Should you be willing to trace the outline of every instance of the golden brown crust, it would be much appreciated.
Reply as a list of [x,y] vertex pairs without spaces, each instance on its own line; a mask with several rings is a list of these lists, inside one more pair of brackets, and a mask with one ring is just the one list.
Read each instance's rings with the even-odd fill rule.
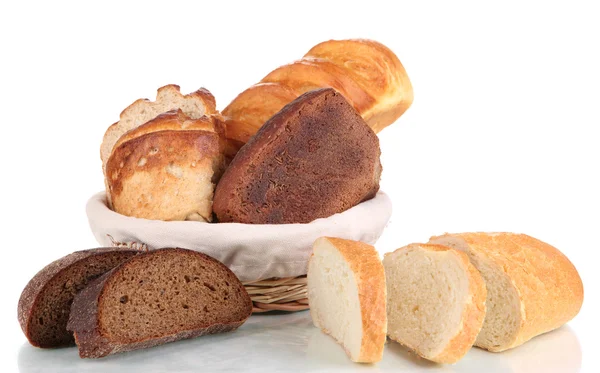
[[246,142],[266,121],[286,104],[305,92],[319,88],[331,87],[340,92],[355,108],[376,133],[391,124],[405,112],[413,101],[412,87],[405,70],[398,58],[390,49],[375,41],[360,39],[332,40],[321,43],[312,48],[301,60],[279,67],[262,79],[258,85],[250,88],[235,98],[223,112],[226,117],[227,129],[227,138],[238,144]]
[[566,256],[554,247],[539,240],[523,234],[503,233],[464,233],[460,234],[449,234],[431,238],[432,241],[447,238],[456,238],[463,239],[471,251],[485,257],[499,266],[511,280],[518,292],[521,303],[521,321],[520,328],[513,342],[507,345],[488,349],[495,352],[504,350],[518,346],[536,336],[560,327],[578,314],[583,301],[583,285],[576,269]]
[[337,248],[348,264],[356,279],[358,289],[359,303],[361,307],[362,329],[363,333],[360,356],[356,361],[360,362],[376,362],[381,360],[387,333],[386,292],[385,272],[378,253],[374,247],[365,243],[337,238],[325,237],[329,242]]
[[128,132],[121,136],[114,146],[114,150],[122,144],[133,139],[153,132],[166,131],[199,130],[211,132],[217,132],[215,126],[215,121],[208,116],[205,116],[198,119],[191,119],[187,116],[179,109],[160,114],[155,118],[144,124]]
[[[120,120],[109,127],[104,135],[100,150],[100,154],[103,164],[103,171],[105,171],[108,159],[116,147],[115,145],[119,138],[129,131],[144,123],[123,124],[124,118],[129,117],[139,119],[138,112],[149,110],[160,102],[164,101],[164,97],[170,94],[186,99],[196,99],[200,105],[204,108],[206,115],[217,114],[215,98],[207,89],[201,88],[194,92],[185,95],[181,94],[179,85],[169,84],[158,89],[155,102],[148,99],[138,99],[122,111],[120,115]],[[172,110],[177,109],[175,106],[169,109]]]
[[400,117],[410,106],[413,100],[413,93],[412,86],[404,68],[397,56],[388,48],[382,44],[371,40],[363,39],[338,40],[331,40],[318,44],[307,53],[304,58],[317,58],[327,60],[339,66],[344,68],[345,73],[363,89],[366,95],[372,98],[371,102],[356,107],[373,130],[377,133]]
[[180,111],[172,111],[163,114],[123,136],[113,151],[106,165],[106,173],[108,192],[112,206],[115,211],[124,215],[157,220],[182,220],[191,219],[208,221],[212,220],[212,191],[225,166],[224,155],[224,139],[213,118],[191,119]]
[[350,78],[346,69],[324,59],[308,57],[305,56],[303,59],[280,67],[276,69],[263,78],[261,82],[277,83],[291,89],[299,95],[315,89],[326,87],[333,88],[344,96],[354,107],[360,113],[364,112],[367,108],[373,106],[375,100],[364,91],[354,80]]
[[237,96],[222,112],[225,118],[228,131],[228,138],[239,141],[243,144],[246,143],[271,116],[279,111],[287,104],[299,96],[299,94],[288,87],[274,83],[259,83],[249,88]]

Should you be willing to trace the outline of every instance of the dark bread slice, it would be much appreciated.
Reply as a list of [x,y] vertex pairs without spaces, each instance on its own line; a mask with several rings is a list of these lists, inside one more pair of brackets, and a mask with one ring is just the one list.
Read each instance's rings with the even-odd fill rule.
[[305,223],[342,212],[365,200],[373,198],[378,190],[381,170],[379,140],[375,133],[341,94],[330,88],[324,88],[305,93],[287,105],[264,124],[251,140],[238,152],[216,187],[214,198],[213,209],[219,221],[259,224]]
[[190,250],[169,248],[150,251],[139,255],[126,262],[92,282],[74,298],[67,328],[73,331],[81,358],[97,358],[116,353],[151,347],[170,342],[204,335],[234,330],[245,322],[252,312],[252,302],[243,285],[225,265],[204,254]]
[[141,252],[137,250],[110,248],[101,248],[74,252],[49,264],[35,275],[29,282],[22,292],[18,305],[18,320],[25,335],[31,344],[38,347],[47,348],[66,346],[74,344],[73,334],[66,330],[71,304],[76,293],[87,285],[87,283],[115,267],[124,261]]

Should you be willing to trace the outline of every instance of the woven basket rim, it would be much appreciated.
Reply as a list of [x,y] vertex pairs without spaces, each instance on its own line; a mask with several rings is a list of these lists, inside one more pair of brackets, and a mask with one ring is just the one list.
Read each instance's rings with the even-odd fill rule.
[[[98,193],[89,199],[86,209],[91,230],[100,246],[109,246],[113,243],[109,235],[119,242],[142,242],[151,250],[167,247],[180,247],[204,253],[218,260],[232,270],[241,281],[245,281],[275,277],[299,276],[305,274],[313,243],[318,237],[332,236],[374,244],[383,232],[392,212],[391,200],[382,190],[374,198],[363,202],[343,212],[304,224],[283,224],[261,225],[234,223],[222,223],[210,224],[191,221],[164,221],[144,219],[124,216],[110,210],[106,204],[106,194]],[[364,216],[370,217],[366,222]]]
[[261,313],[273,311],[300,311],[309,309],[307,289],[307,275],[300,275],[302,276],[279,278],[271,278],[262,280],[248,281],[243,283],[253,303],[253,313]]

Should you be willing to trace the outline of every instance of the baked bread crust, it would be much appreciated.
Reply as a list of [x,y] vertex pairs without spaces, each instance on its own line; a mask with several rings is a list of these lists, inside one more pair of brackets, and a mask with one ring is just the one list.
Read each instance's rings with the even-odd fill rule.
[[377,252],[373,246],[361,242],[329,237],[323,237],[336,247],[348,264],[355,277],[358,288],[358,294],[361,311],[362,330],[363,334],[358,362],[376,362],[382,359],[387,332],[386,293],[386,282],[384,268]]
[[360,113],[375,132],[379,132],[399,118],[410,106],[413,100],[413,89],[406,72],[398,57],[386,46],[373,40],[361,39],[339,40],[332,40],[323,42],[315,46],[306,54],[304,58],[324,59],[343,69],[364,91],[366,96],[372,97],[366,104],[361,100],[361,96],[351,100]]
[[478,343],[474,345],[496,352],[503,351],[520,345],[536,336],[558,328],[576,316],[583,304],[583,285],[577,270],[564,254],[551,245],[524,234],[504,233],[461,233],[431,237],[430,242],[452,245],[460,249],[478,254],[495,263],[510,279],[520,299],[520,325],[512,341],[504,345],[496,346],[489,346]]
[[225,159],[223,155],[225,145],[222,126],[218,117],[214,116],[192,119],[179,110],[161,114],[152,120],[128,132],[118,140],[106,166],[106,179],[109,204],[115,211],[123,215],[156,220],[187,220],[212,221],[212,200],[214,187],[225,167]]
[[239,152],[228,167],[216,188],[213,209],[220,222],[235,222],[253,224],[307,223],[318,218],[324,218],[344,211],[363,201],[374,197],[378,190],[381,171],[379,141],[376,135],[341,94],[329,88],[308,92],[284,107],[281,111],[271,118]]
[[205,88],[201,88],[194,92],[185,95],[181,94],[179,85],[171,84],[162,87],[157,90],[156,101],[151,101],[147,99],[138,99],[122,111],[120,115],[120,120],[109,127],[104,136],[101,146],[100,153],[104,171],[109,158],[119,138],[127,132],[138,127],[162,113],[182,108],[180,102],[188,102],[188,107],[183,112],[192,119],[197,119],[204,115],[208,115],[216,113],[216,104],[214,96]]
[[413,99],[412,86],[404,68],[398,58],[390,49],[375,41],[363,39],[351,39],[349,40],[330,40],[314,46],[301,60],[280,67],[270,73],[257,84],[238,95],[222,112],[226,119],[228,140],[239,147],[244,143],[273,115],[291,101],[306,92],[319,88],[331,87],[340,92],[355,108],[373,130],[377,133],[400,117],[411,106]]
[[117,353],[152,347],[175,341],[204,335],[231,331],[236,329],[244,323],[250,316],[252,312],[252,302],[244,287],[231,270],[215,259],[199,252],[184,249],[169,248],[145,252],[137,257],[144,261],[148,256],[154,256],[156,260],[160,260],[160,255],[168,251],[177,253],[179,255],[195,256],[206,262],[219,266],[219,270],[228,273],[222,278],[232,282],[231,286],[236,286],[245,300],[244,309],[244,317],[230,323],[216,323],[208,324],[204,327],[191,330],[181,330],[173,334],[161,335],[140,340],[121,341],[112,339],[110,335],[105,332],[100,321],[102,314],[99,304],[108,283],[113,280],[119,280],[123,273],[129,273],[139,261],[131,260],[126,262],[101,276],[88,285],[84,290],[77,294],[72,306],[67,329],[73,331],[79,350],[80,358],[98,358]]
[[[37,340],[32,334],[34,328],[40,328],[33,316],[44,292],[57,281],[62,274],[75,265],[82,264],[87,272],[82,283],[78,283],[70,279],[64,279],[64,284],[58,284],[66,291],[72,291],[74,296],[77,291],[87,284],[87,281],[104,273],[100,264],[94,262],[102,259],[102,257],[107,254],[112,255],[116,252],[124,253],[124,259],[141,253],[137,250],[117,248],[98,248],[88,250],[76,251],[47,265],[34,276],[28,283],[22,292],[18,304],[18,320],[22,330],[30,343],[34,346],[45,348],[73,345],[74,341],[72,337],[56,343],[50,343],[45,341]],[[66,320],[65,322],[65,332],[66,330]],[[106,270],[113,268],[109,267]]]
[[286,105],[298,97],[298,94],[290,88],[280,84],[274,83],[259,83],[249,88],[237,96],[235,100],[231,102],[223,112],[223,116],[227,115],[226,119],[227,137],[228,141],[232,141],[236,147],[236,151],[249,141],[262,125]]

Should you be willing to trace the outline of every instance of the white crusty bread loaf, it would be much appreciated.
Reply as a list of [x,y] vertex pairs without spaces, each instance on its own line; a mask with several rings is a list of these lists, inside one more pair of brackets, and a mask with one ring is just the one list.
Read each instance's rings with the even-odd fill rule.
[[205,115],[216,113],[215,105],[215,99],[209,91],[203,88],[186,95],[181,94],[179,86],[171,84],[162,87],[158,89],[155,102],[147,99],[138,99],[124,110],[120,115],[120,120],[109,127],[104,136],[100,152],[104,171],[106,168],[106,164],[119,138],[127,132],[147,122],[161,114],[168,111],[180,109],[191,119],[197,119]]
[[344,347],[347,354],[353,362],[372,363],[381,360],[386,338],[386,314],[385,303],[386,297],[385,276],[382,264],[375,248],[365,243],[335,238],[321,237],[315,241],[308,267],[308,296],[311,316],[315,326],[331,336]]
[[557,249],[543,242],[524,234],[502,233],[465,233],[461,234],[449,234],[431,238],[430,242],[449,246],[464,251],[483,276],[488,290],[487,301],[487,313],[483,327],[474,345],[494,352],[503,351],[520,345],[538,335],[558,328],[573,318],[580,310],[583,300],[583,286],[577,271],[571,262]]
[[486,289],[483,279],[464,253],[440,245],[422,244],[412,244],[384,255],[383,265],[385,269],[387,290],[388,337],[411,349],[419,355],[429,360],[440,363],[454,363],[461,359],[472,346],[482,326],[485,314]]
[[158,220],[191,220],[208,222],[212,220],[212,204],[215,185],[225,168],[224,149],[225,140],[219,116],[202,117],[194,120],[179,110],[161,114],[150,121],[124,134],[118,141],[106,165],[106,177],[108,201],[114,211],[127,216]]

